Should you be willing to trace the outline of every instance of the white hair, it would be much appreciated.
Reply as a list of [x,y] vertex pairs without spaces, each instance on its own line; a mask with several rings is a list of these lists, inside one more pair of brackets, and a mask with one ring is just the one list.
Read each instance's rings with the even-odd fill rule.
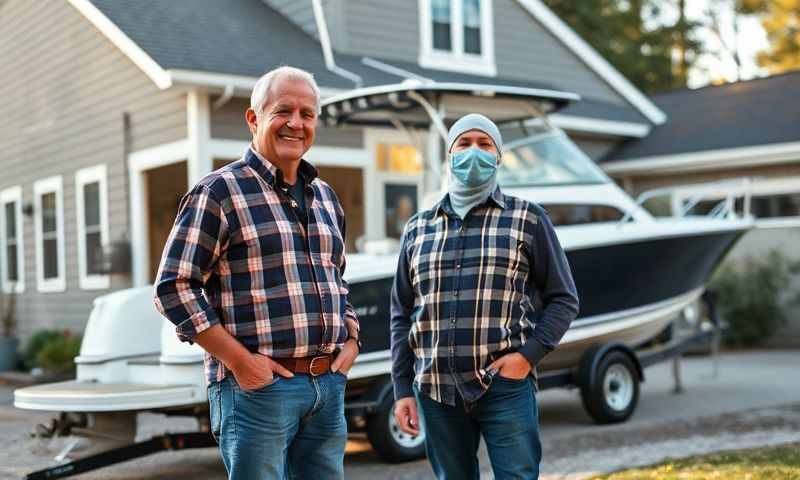
[[320,91],[312,74],[304,70],[298,68],[287,66],[282,66],[265,73],[256,83],[251,94],[251,107],[259,117],[269,101],[270,94],[278,83],[283,80],[296,80],[306,82],[312,89],[316,97],[317,113],[321,113],[320,96]]

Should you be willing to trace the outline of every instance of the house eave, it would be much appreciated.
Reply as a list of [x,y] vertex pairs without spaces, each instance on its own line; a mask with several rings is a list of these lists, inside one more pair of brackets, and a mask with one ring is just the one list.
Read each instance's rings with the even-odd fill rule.
[[640,91],[621,74],[605,59],[599,54],[543,3],[539,0],[517,0],[519,4],[538,20],[554,35],[559,39],[574,53],[621,95],[642,113],[645,117],[656,125],[663,124],[667,118],[666,114],[660,109],[644,94]]
[[745,167],[767,166],[795,161],[800,163],[800,142],[788,142],[784,143],[722,149],[638,158],[627,160],[602,163],[600,165],[607,174],[614,176],[627,176],[631,175],[648,176],[687,172],[720,170]]

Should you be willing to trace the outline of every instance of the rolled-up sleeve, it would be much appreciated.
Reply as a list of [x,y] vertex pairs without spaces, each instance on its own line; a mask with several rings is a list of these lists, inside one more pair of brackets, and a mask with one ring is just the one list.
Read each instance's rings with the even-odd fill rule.
[[178,336],[181,340],[191,342],[198,334],[220,322],[216,311],[212,308],[204,294],[203,289],[221,255],[228,238],[228,223],[219,202],[206,185],[199,184],[183,197],[176,219],[165,246],[156,282],[154,302],[157,310],[175,325]]
[[532,241],[532,245],[528,245],[528,250],[533,256],[533,267],[529,278],[542,299],[542,311],[534,327],[533,334],[522,347],[520,351],[532,366],[537,364],[544,356],[556,347],[578,313],[579,305],[578,296],[568,261],[556,235],[555,230],[547,214],[543,210],[538,217]]
[[409,263],[406,251],[406,241],[405,236],[400,252],[400,256],[391,294],[391,337],[392,375],[395,399],[399,399],[412,396],[414,354],[409,344],[409,335],[412,321],[411,317],[414,307],[414,293],[409,274]]

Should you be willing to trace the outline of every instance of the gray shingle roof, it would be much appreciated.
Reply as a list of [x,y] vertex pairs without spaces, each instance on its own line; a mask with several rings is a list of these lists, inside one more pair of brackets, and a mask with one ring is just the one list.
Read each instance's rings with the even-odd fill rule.
[[[321,87],[349,89],[354,87],[354,83],[327,70],[319,43],[289,19],[259,0],[141,0],[131,1],[109,0],[91,0],[96,7],[159,64],[163,69],[178,69],[256,77],[281,64],[289,64],[312,72]],[[486,83],[557,90],[553,85],[506,78],[492,78],[453,72],[425,69],[414,63],[375,58],[391,65],[440,82]],[[585,98],[561,112],[601,119],[648,123],[647,119],[635,108]],[[335,58],[338,65],[362,77],[365,86],[399,83],[403,78],[363,65],[361,56],[336,54]]]
[[609,162],[656,156],[779,143],[800,141],[800,110],[796,101],[800,96],[800,70],[770,77],[696,89],[685,89],[659,94],[652,97],[655,102],[669,117],[665,124],[654,127],[647,137],[627,142],[607,156],[603,161]]

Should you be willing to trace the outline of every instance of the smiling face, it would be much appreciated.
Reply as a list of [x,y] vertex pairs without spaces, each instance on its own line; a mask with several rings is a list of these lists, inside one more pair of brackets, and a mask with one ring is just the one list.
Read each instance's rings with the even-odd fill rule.
[[292,177],[302,157],[313,143],[317,118],[317,100],[314,90],[304,80],[284,79],[278,81],[268,96],[269,100],[264,106],[263,111],[258,115],[251,109],[247,110],[246,117],[253,139],[254,147],[260,154]]

